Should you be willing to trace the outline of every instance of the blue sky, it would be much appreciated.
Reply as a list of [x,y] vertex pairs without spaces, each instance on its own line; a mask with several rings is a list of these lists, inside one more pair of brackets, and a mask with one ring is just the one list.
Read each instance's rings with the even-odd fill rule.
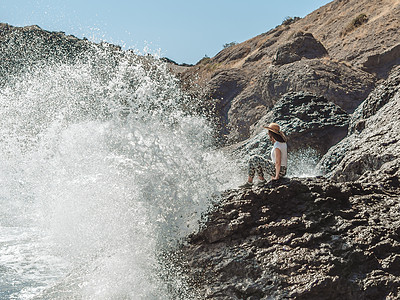
[[120,0],[106,1],[80,0],[0,0],[0,22],[16,26],[37,25],[44,29],[51,31],[62,31],[80,38],[85,37],[96,42],[103,40],[142,52],[147,47],[151,53],[158,53],[179,63],[195,63],[206,55],[211,57],[215,55],[222,49],[224,44],[234,41],[241,42],[267,31],[282,23],[286,16],[295,16],[302,17],[332,1],[324,0],[214,0],[191,1],[187,0],[154,1]]

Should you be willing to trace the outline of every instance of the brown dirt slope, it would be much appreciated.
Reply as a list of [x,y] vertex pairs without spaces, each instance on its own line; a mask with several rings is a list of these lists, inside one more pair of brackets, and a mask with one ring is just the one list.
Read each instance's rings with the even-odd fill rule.
[[[210,60],[208,64],[197,65],[200,74],[211,74],[220,69],[231,68],[249,68],[254,64],[271,63],[277,50],[281,46],[295,34],[300,31],[311,33],[316,39],[322,43],[331,58],[341,61],[345,61],[354,66],[362,67],[375,55],[380,55],[387,53],[400,44],[399,30],[400,26],[400,0],[338,0],[330,3],[309,14],[304,18],[288,25],[281,25],[265,33],[239,44],[223,50]],[[364,14],[369,18],[367,22],[351,30],[351,24],[360,14]],[[347,27],[350,31],[346,34]]]

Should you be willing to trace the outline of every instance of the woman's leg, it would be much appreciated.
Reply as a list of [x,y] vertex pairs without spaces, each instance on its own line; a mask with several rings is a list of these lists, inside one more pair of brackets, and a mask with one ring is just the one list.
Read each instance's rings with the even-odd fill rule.
[[[273,177],[275,176],[276,172],[275,166],[273,162],[265,159],[262,157],[257,155],[253,155],[249,160],[248,173],[248,182],[240,187],[244,187],[247,188],[252,186],[253,180],[254,177],[256,173],[261,181],[265,181],[264,175],[269,175]],[[280,172],[280,176],[284,176],[286,173],[286,167],[282,166]]]
[[251,178],[251,181],[248,182],[252,182],[252,178],[255,176],[256,172],[260,180],[265,180],[264,177],[264,173],[265,165],[269,162],[260,156],[256,155],[255,155],[251,157],[249,161],[249,170],[248,168],[249,179]]

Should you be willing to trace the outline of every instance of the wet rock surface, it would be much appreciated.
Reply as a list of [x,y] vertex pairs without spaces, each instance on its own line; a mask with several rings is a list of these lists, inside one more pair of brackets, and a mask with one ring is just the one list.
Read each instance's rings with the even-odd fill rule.
[[301,179],[291,178],[278,181],[261,188],[226,191],[222,196],[221,202],[210,213],[204,226],[198,233],[191,236],[187,244],[180,251],[181,262],[189,277],[192,286],[196,288],[201,299],[397,299],[400,295],[400,276],[400,189],[393,187],[387,189],[375,184],[357,182],[337,183],[323,178]]
[[42,29],[36,25],[23,27],[15,27],[4,23],[0,23],[0,85],[6,77],[10,76],[44,62],[52,59],[56,62],[58,58],[65,58],[71,61],[82,53],[90,48],[90,44],[87,40],[82,40],[70,35],[68,36],[63,32],[50,32]]
[[[4,23],[0,23],[0,87],[11,80],[15,76],[28,71],[44,69],[49,63],[62,65],[64,63],[72,64],[81,61],[86,61],[88,56],[95,57],[99,63],[106,61],[111,65],[116,66],[121,53],[121,47],[104,42],[97,44],[86,39],[80,39],[72,35],[67,35],[63,32],[53,32],[45,30],[36,25],[21,27],[14,26]],[[133,52],[125,51],[125,54],[131,56],[132,59],[138,57]],[[103,73],[109,73],[114,70],[107,70]],[[99,50],[104,51],[101,56]]]

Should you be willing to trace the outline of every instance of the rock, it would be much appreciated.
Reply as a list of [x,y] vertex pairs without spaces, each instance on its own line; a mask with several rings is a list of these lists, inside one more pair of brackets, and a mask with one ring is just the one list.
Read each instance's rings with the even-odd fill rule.
[[[229,49],[225,49],[205,64],[196,66],[189,70],[205,89],[210,81],[210,92],[218,91],[217,105],[226,100],[220,108],[223,131],[229,142],[242,141],[225,149],[245,162],[248,155],[259,154],[269,157],[270,142],[261,126],[274,121],[281,123],[289,138],[289,154],[310,145],[320,154],[326,153],[320,165],[327,172],[326,177],[280,179],[261,188],[230,190],[222,194],[220,200],[205,218],[204,224],[198,232],[191,235],[178,251],[177,258],[199,299],[398,299],[400,294],[399,264],[400,238],[400,163],[399,159],[400,107],[399,93],[400,67],[395,69],[386,81],[381,81],[375,89],[376,79],[386,79],[391,68],[399,63],[399,5],[396,1],[376,2],[351,0],[347,1],[333,1],[302,19],[278,27]],[[361,14],[365,14],[369,21],[343,35],[339,34]],[[235,81],[224,88],[224,80]],[[217,74],[227,74],[215,81]],[[312,33],[296,35],[299,31]]]
[[276,65],[282,65],[294,62],[299,60],[303,58],[313,59],[314,58],[320,58],[328,55],[328,53],[322,44],[314,38],[314,36],[310,33],[304,33],[300,31],[294,35],[291,41],[279,47],[273,59],[272,63]]
[[361,105],[356,111],[350,123],[349,135],[329,151],[320,162],[319,167],[327,173],[330,178],[341,181],[348,181],[361,180],[373,182],[379,181],[384,182],[390,185],[397,185],[399,181],[400,169],[400,117],[400,67],[396,67],[387,80],[379,85]]
[[343,64],[323,59],[308,59],[281,66],[271,66],[257,78],[253,79],[253,84],[248,84],[247,79],[241,70],[235,69],[219,72],[210,80],[208,96],[216,100],[217,113],[221,121],[221,133],[225,135],[230,143],[241,141],[251,136],[251,126],[271,110],[279,99],[288,92],[304,92],[315,93],[338,105],[348,112],[352,112],[367,96],[374,86],[374,77],[365,72],[353,69]]
[[226,70],[215,73],[208,85],[208,97],[215,99],[216,111],[221,123],[221,134],[225,135],[230,143],[241,141],[251,136],[251,126],[265,115],[283,95],[289,92],[306,92],[319,94],[348,112],[352,112],[367,96],[374,86],[374,77],[365,72],[353,69],[343,64],[334,62],[328,59],[308,59],[281,66],[271,66],[258,77],[253,79],[253,84],[249,84],[246,75],[239,69]]
[[318,151],[318,153],[323,154],[327,152],[329,148],[341,140],[346,136],[349,120],[348,114],[338,106],[321,96],[317,96],[309,93],[298,92],[285,94],[276,104],[273,109],[257,122],[253,127],[254,132],[262,132],[264,126],[272,122],[277,122],[285,133],[289,139],[288,144],[291,150],[297,150],[307,148],[312,148]]
[[261,76],[259,80],[260,89],[264,99],[266,99],[268,107],[272,107],[281,96],[288,92],[298,92],[302,91],[317,94],[323,96],[330,101],[336,104],[349,113],[352,113],[368,95],[374,87],[375,81],[374,77],[363,71],[352,68],[345,64],[336,62],[329,59],[306,59],[281,66],[272,66],[265,71]]
[[360,105],[354,113],[352,119],[350,131],[352,134],[355,130],[360,132],[364,129],[360,129],[358,123],[364,123],[364,128],[365,124],[365,120],[374,115],[385,105],[398,93],[400,85],[399,67],[393,69],[391,76],[387,80],[382,82],[369,94],[367,99]]
[[[239,94],[242,92],[246,84],[246,81],[242,74],[237,70],[233,69],[228,71],[222,71],[215,74],[209,83],[209,97],[216,99],[216,108],[219,113],[220,122],[224,124],[228,123],[228,112],[230,109],[232,100]],[[228,132],[224,131],[222,133],[226,134]]]
[[[187,276],[195,283],[200,299],[382,299],[399,296],[400,282],[398,274],[400,243],[400,202],[398,193],[391,195],[377,185],[366,183],[337,183],[321,178],[296,179],[292,178],[269,184],[267,187],[250,190],[230,190],[221,195],[221,201],[209,214],[203,230],[191,236],[178,255]],[[217,239],[209,239],[210,231],[218,232],[221,227],[230,228],[229,234],[219,235]]]
[[400,64],[400,43],[395,46],[391,47],[380,53],[368,56],[362,65],[362,68],[368,72],[377,74],[381,78],[386,78],[393,67]]
[[245,141],[231,146],[227,148],[238,158],[243,161],[247,162],[248,157],[255,154],[269,157],[272,144],[269,139],[267,132],[263,127],[272,122],[277,122],[288,138],[289,160],[289,170],[292,160],[292,154],[303,149],[312,149],[316,155],[321,156],[327,152],[329,148],[345,137],[347,133],[349,118],[348,114],[338,106],[327,100],[326,98],[308,93],[299,92],[285,94],[277,103],[271,111],[254,124],[252,130],[255,135],[251,138]]
[[233,45],[233,46],[226,48],[225,47],[225,51],[220,51],[215,57],[216,62],[232,61],[240,59],[248,55],[251,51],[251,47],[236,47],[236,45]]

